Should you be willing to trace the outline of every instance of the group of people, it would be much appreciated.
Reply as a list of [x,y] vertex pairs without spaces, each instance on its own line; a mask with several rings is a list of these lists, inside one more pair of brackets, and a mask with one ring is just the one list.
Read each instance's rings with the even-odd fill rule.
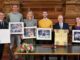
[[[17,5],[12,5],[12,9],[10,13],[6,15],[8,16],[6,16],[5,17],[5,13],[1,11],[0,12],[0,29],[8,29],[9,22],[24,22],[24,27],[29,27],[36,26],[40,28],[52,28],[57,30],[60,29],[69,29],[69,25],[66,23],[64,21],[63,15],[59,15],[58,18],[58,22],[55,24],[53,24],[53,21],[48,18],[48,14],[47,11],[43,11],[42,13],[43,17],[42,19],[37,21],[34,17],[34,15],[32,11],[28,11],[26,15],[26,17],[27,18],[23,19],[23,15],[19,12],[19,6]],[[21,44],[21,35],[13,34],[11,34],[11,38],[10,49],[12,49],[14,45],[14,41],[16,41],[17,47]],[[76,22],[75,26],[71,27],[74,29],[78,29],[79,31],[80,27],[80,17],[78,17],[76,18]],[[4,46],[4,44],[0,44],[0,60],[2,59],[3,52]],[[27,39],[26,41],[28,42],[26,43],[33,44],[35,43],[35,40],[31,39]],[[42,41],[44,40],[40,41],[38,39],[37,43],[43,43],[41,44],[49,43],[49,41]],[[6,19],[4,18],[6,17]]]

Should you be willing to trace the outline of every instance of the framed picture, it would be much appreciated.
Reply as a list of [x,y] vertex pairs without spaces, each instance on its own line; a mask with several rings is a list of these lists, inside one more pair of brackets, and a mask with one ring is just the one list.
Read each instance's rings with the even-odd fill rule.
[[73,30],[72,33],[72,42],[75,43],[80,43],[80,30]]
[[23,39],[36,38],[36,28],[38,27],[35,26],[33,27],[24,27],[24,30]]
[[0,29],[0,44],[10,43],[10,30],[8,29]]
[[54,45],[65,46],[69,45],[68,44],[68,30],[62,29],[57,29],[59,30],[55,29],[54,32],[54,36],[55,34],[54,39]]
[[37,28],[37,35],[36,33],[37,37],[37,40],[51,40],[52,36],[51,38],[52,33],[52,29],[50,28]]
[[24,30],[23,28],[24,26],[23,22],[10,22],[9,24],[10,34],[23,34]]

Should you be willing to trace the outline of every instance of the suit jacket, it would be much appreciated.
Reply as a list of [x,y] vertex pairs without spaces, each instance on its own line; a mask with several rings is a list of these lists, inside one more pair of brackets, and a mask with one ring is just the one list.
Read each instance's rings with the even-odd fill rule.
[[[62,29],[69,29],[69,25],[67,23],[63,23],[63,28]],[[56,23],[53,27],[55,29],[61,29],[59,24],[60,23]]]
[[[8,22],[4,21],[3,20],[2,25],[0,21],[0,29],[7,29],[8,27]],[[3,52],[4,46],[4,44],[0,44],[0,60],[2,59]]]
[[8,29],[8,22],[7,21],[3,21],[2,24],[0,22],[0,29]]

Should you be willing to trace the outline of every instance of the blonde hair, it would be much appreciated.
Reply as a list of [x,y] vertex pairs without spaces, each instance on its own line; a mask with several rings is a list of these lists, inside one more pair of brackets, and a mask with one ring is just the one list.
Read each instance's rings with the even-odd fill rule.
[[28,11],[27,14],[30,13],[32,13],[33,17],[31,18],[34,19],[34,15],[33,11]]

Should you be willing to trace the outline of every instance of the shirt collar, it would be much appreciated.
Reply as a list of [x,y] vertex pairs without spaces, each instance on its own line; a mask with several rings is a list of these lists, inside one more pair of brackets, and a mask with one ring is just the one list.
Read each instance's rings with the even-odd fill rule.
[[48,18],[43,18],[44,20],[48,20]]
[[63,22],[62,22],[58,24],[63,24]]
[[18,14],[20,12],[12,12],[12,14]]
[[3,22],[3,20],[0,20],[0,22]]

